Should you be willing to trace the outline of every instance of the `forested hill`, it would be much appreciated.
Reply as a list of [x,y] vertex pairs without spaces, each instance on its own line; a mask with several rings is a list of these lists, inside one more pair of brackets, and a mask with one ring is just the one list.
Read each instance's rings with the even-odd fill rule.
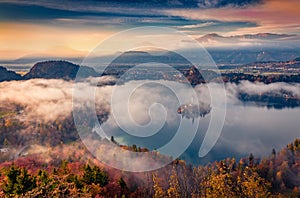
[[8,71],[5,67],[0,66],[0,82],[5,81],[17,80],[21,80],[22,78],[22,76],[12,71]]
[[[269,72],[268,76],[261,73],[256,74],[246,73],[238,71],[234,71],[223,69],[227,67],[219,67],[223,71],[221,78],[214,71],[206,69],[199,71],[196,67],[186,64],[183,66],[176,65],[177,58],[174,64],[176,69],[183,74],[184,77],[194,86],[201,83],[210,82],[226,82],[239,83],[240,81],[247,80],[253,82],[261,82],[267,84],[277,82],[296,83],[300,83],[300,74],[297,72],[286,74],[288,73],[275,73]],[[31,68],[29,72],[22,76],[12,71],[7,71],[4,67],[0,67],[0,82],[14,80],[26,80],[35,78],[54,79],[74,80],[79,69],[81,68],[80,77],[85,78],[90,76],[95,77],[101,75],[92,68],[87,66],[81,66],[62,60],[55,60],[51,61],[38,62]],[[292,69],[298,71],[300,63],[298,58],[294,60],[283,62],[258,62],[242,66],[238,66],[246,70],[253,67],[257,68],[258,67],[268,71],[270,70],[271,65],[279,65],[276,71],[278,70],[282,71]],[[154,70],[145,70],[132,74],[134,79],[148,79],[146,78],[154,79],[175,80],[179,81],[183,80],[172,76],[170,72],[162,68],[157,68]],[[121,62],[117,64],[110,64],[103,73],[103,75],[112,75],[118,77],[122,75],[132,67],[132,65],[127,66],[127,62],[128,57],[124,55],[125,59],[119,58]],[[134,59],[132,56],[137,55],[133,53],[129,56]],[[136,57],[137,61],[141,59]],[[123,66],[121,61],[125,62]],[[129,73],[125,75],[131,75]]]
[[[246,158],[239,160],[232,158],[225,159],[205,166],[195,166],[187,165],[185,161],[181,160],[176,160],[165,167],[153,172],[137,173],[122,172],[105,166],[89,157],[90,154],[79,144],[74,144],[52,150],[48,150],[47,155],[54,156],[63,156],[63,158],[56,158],[56,161],[48,161],[48,163],[41,161],[42,157],[37,155],[22,157],[14,161],[1,163],[0,196],[12,197],[14,196],[23,197],[250,197],[299,197],[300,173],[299,169],[300,165],[300,139],[296,139],[293,143],[289,144],[279,152],[273,150],[270,155],[262,159],[257,158],[251,154]],[[75,152],[70,153],[71,149]]]
[[19,75],[12,71],[7,71],[5,67],[0,67],[0,82],[4,81],[17,80],[26,80],[36,78],[51,79],[55,79],[74,80],[76,77],[79,68],[81,68],[81,77],[97,76],[98,75],[96,71],[92,68],[84,66],[80,66],[69,62],[60,60],[61,61],[49,61],[39,62],[34,65],[30,70],[30,71],[23,76]]
[[[35,64],[25,76],[24,74],[24,79],[40,78],[51,79],[67,79],[65,80],[71,79],[75,79],[80,66],[66,61],[47,61],[43,62],[40,62]],[[83,66],[81,68],[84,73],[84,77],[93,76],[97,76],[97,75],[96,71],[92,68]]]

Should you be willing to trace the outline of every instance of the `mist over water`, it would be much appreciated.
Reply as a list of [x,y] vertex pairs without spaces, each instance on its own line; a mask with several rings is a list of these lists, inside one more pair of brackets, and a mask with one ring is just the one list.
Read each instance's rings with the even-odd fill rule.
[[[250,105],[237,104],[235,105],[230,105],[227,109],[226,120],[221,134],[216,145],[208,155],[203,158],[198,158],[197,153],[202,140],[202,129],[199,130],[194,141],[182,157],[183,158],[195,164],[205,164],[216,160],[220,160],[229,157],[234,157],[238,159],[242,157],[248,157],[251,152],[258,158],[271,155],[271,152],[273,148],[278,151],[285,147],[289,143],[295,139],[300,137],[299,126],[300,128],[299,118],[300,112],[300,108],[269,109],[266,107],[261,107]],[[208,122],[205,118],[202,122]]]
[[[276,83],[269,85],[251,83],[245,81],[238,85],[228,83],[226,86],[227,94],[227,110],[225,122],[221,135],[213,149],[203,158],[198,158],[198,153],[212,116],[208,114],[204,117],[198,117],[193,120],[182,117],[176,112],[180,104],[176,100],[173,93],[161,87],[145,87],[140,89],[139,94],[132,94],[132,100],[133,104],[129,104],[129,110],[134,120],[141,124],[147,124],[150,118],[148,112],[150,104],[157,102],[162,104],[168,115],[165,123],[161,129],[155,134],[148,137],[138,137],[130,135],[117,126],[111,115],[103,125],[104,131],[108,131],[110,136],[114,136],[116,140],[122,144],[131,145],[135,145],[148,148],[152,150],[164,145],[174,136],[178,127],[180,121],[187,126],[185,134],[189,135],[196,123],[200,124],[195,137],[191,144],[181,157],[191,163],[196,164],[204,164],[229,157],[234,157],[238,159],[242,157],[247,157],[251,152],[257,157],[269,156],[273,148],[280,150],[300,135],[299,126],[299,122],[300,108],[287,108],[277,109],[254,105],[246,104],[239,100],[237,96],[239,92],[245,92],[251,94],[261,93],[282,90],[283,89],[292,91],[295,97],[299,97],[299,84],[291,85],[283,83]],[[199,100],[206,103],[210,103],[210,96],[206,85],[198,85],[195,89]],[[177,91],[184,93],[185,86],[178,84]],[[128,120],[128,128],[134,130],[130,120]],[[159,116],[159,110],[154,110],[152,115]],[[192,99],[186,96],[185,101],[189,103]],[[215,83],[214,88],[219,90],[219,86]],[[128,83],[134,85],[134,81]]]
[[[229,83],[225,84],[227,96],[227,109],[225,123],[221,134],[215,146],[204,158],[199,158],[198,153],[211,118],[211,112],[204,117],[198,116],[194,120],[183,117],[177,111],[179,106],[197,100],[188,94],[186,85],[174,82],[170,82],[176,88],[176,92],[183,96],[183,104],[179,102],[172,91],[166,87],[153,84],[140,87],[131,95],[131,99],[128,104],[124,103],[124,98],[118,96],[115,101],[121,105],[128,105],[131,118],[127,116],[127,112],[120,111],[118,115],[123,117],[126,127],[133,129],[136,125],[132,125],[131,119],[141,126],[146,125],[153,119],[157,125],[151,126],[148,130],[159,128],[158,132],[145,137],[137,137],[127,133],[118,126],[111,113],[111,98],[114,87],[123,88],[135,86],[138,82],[132,80],[124,85],[107,86],[105,82],[114,80],[112,77],[99,78],[92,78],[80,84],[83,91],[95,86],[101,82],[101,86],[98,86],[95,94],[96,108],[101,114],[109,114],[108,120],[102,124],[108,138],[114,136],[115,140],[121,144],[145,147],[151,150],[157,149],[169,142],[176,133],[180,122],[185,126],[187,136],[199,124],[197,133],[191,144],[181,157],[194,164],[204,164],[229,157],[247,157],[251,152],[257,157],[268,156],[274,147],[277,151],[300,136],[300,125],[299,120],[300,108],[287,108],[277,109],[245,104],[237,98],[238,93],[243,92],[250,94],[263,94],[271,91],[279,93],[283,90],[288,90],[296,99],[300,97],[299,84],[274,83],[269,85],[251,83],[246,81],[237,85]],[[5,108],[9,105],[20,105],[24,110],[15,117],[22,121],[51,122],[71,116],[72,104],[73,82],[60,80],[33,79],[25,81],[13,81],[0,83],[0,97],[1,107]],[[206,84],[195,86],[195,91],[199,101],[209,105],[211,100]],[[87,102],[86,94],[82,94],[80,100]],[[218,83],[213,86],[218,93]],[[148,131],[140,131],[146,136]],[[156,102],[162,105],[155,106]]]

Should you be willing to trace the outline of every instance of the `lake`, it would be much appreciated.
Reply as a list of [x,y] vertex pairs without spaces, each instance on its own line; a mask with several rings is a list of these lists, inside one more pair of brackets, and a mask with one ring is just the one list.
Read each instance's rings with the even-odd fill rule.
[[[178,94],[182,96],[182,100],[187,103],[194,100],[184,84],[177,83],[173,91],[165,85],[165,80],[163,86],[154,83],[147,85],[138,81],[133,81],[117,87],[117,93],[114,98],[112,108],[112,114],[109,118],[102,126],[108,138],[112,136],[121,144],[131,145],[135,144],[138,146],[158,150],[172,140],[176,133],[181,123],[184,128],[184,131],[179,138],[181,138],[173,149],[174,152],[184,149],[185,150],[180,158],[194,164],[204,164],[229,157],[234,157],[238,159],[242,157],[248,157],[251,152],[258,158],[270,155],[273,147],[277,152],[295,139],[300,137],[300,124],[299,120],[300,112],[300,107],[276,109],[242,102],[238,99],[237,94],[238,89],[236,85],[226,85],[227,101],[226,115],[223,128],[219,137],[216,143],[210,152],[204,158],[199,158],[198,153],[211,118],[211,112],[204,117],[199,116],[193,119],[188,119],[177,113],[178,107],[183,104],[176,97]],[[206,85],[201,85],[195,88],[197,94],[201,101],[209,102]],[[192,138],[190,143],[185,149],[185,140]],[[131,93],[127,105],[125,100],[128,93]],[[195,137],[191,134],[194,129],[197,129]],[[248,92],[251,93],[250,88],[252,85],[247,84]],[[215,85],[216,93],[221,88]],[[278,88],[283,89],[279,83]],[[283,85],[292,87],[294,85]],[[266,86],[264,85],[254,85],[257,86]]]

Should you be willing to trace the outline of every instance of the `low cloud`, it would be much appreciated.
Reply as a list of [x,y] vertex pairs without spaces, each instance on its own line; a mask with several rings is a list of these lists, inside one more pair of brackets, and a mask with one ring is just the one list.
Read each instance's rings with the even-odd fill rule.
[[[211,98],[208,88],[205,84],[196,86],[195,89],[197,97],[196,99],[191,92],[187,92],[188,89],[186,85],[174,82],[167,82],[175,90],[171,90],[165,86],[166,81],[156,81],[163,85],[148,84],[141,81],[132,81],[122,85],[113,85],[117,80],[110,76],[99,78],[88,78],[85,82],[81,82],[79,86],[81,94],[77,97],[83,104],[91,101],[87,92],[90,88],[95,89],[96,107],[97,111],[111,112],[111,101],[116,108],[128,105],[128,108],[119,108],[123,109],[116,113],[125,120],[124,123],[132,124],[133,121],[140,125],[145,125],[152,119],[160,118],[163,113],[160,106],[150,106],[156,103],[160,103],[165,109],[169,117],[166,121],[170,123],[178,123],[177,109],[180,105],[192,102],[198,99],[201,103],[210,104]],[[71,81],[67,81],[55,79],[51,80],[41,79],[31,79],[33,80],[5,82],[0,83],[0,107],[7,108],[8,104],[20,106],[26,116],[24,119],[31,119],[43,121],[53,121],[60,118],[65,118],[71,116],[73,105],[72,100],[74,88],[74,83]],[[227,103],[232,104],[236,104],[241,103],[238,98],[239,93],[246,93],[250,95],[260,95],[268,93],[279,93],[286,92],[291,93],[294,98],[300,99],[300,84],[274,83],[270,84],[256,83],[252,83],[248,81],[243,81],[238,84],[229,83],[225,84],[227,96]],[[128,90],[133,90],[129,99],[123,97],[127,94]],[[221,89],[222,87],[215,84],[213,89]],[[175,95],[181,96],[181,101],[179,102]],[[155,107],[154,111],[150,112],[152,107]],[[112,94],[115,94],[112,101]],[[141,84],[145,85],[138,87]]]
[[[71,81],[67,81],[56,79],[30,79],[32,80],[4,82],[0,83],[0,107],[8,109],[10,105],[14,109],[17,105],[22,113],[20,117],[24,116],[23,118],[27,120],[34,120],[38,122],[43,122],[54,121],[58,119],[63,119],[71,116],[73,106],[72,99],[74,88],[74,83]],[[98,84],[103,85],[113,82],[114,78],[108,77],[102,78],[90,78],[80,84],[83,91],[81,98],[82,102],[89,101],[85,96],[84,90],[94,87]],[[111,90],[111,86],[100,86],[97,91],[101,92],[99,99],[102,103],[98,103],[103,109],[107,110],[107,99]],[[102,106],[106,104],[106,107]]]
[[227,92],[232,99],[233,100],[237,97],[239,93],[245,93],[249,95],[258,95],[271,94],[269,93],[276,94],[281,94],[284,92],[292,93],[290,94],[295,98],[300,99],[300,84],[290,84],[282,82],[268,84],[260,83],[254,83],[247,81],[241,81],[241,83],[237,84],[228,83],[226,86]]
[[[152,121],[153,126],[149,125],[149,130],[159,128],[161,125],[160,121],[164,123],[160,132],[151,136],[146,138],[130,137],[117,124],[113,116],[110,116],[106,122],[102,125],[109,138],[113,135],[119,143],[130,144],[137,144],[138,146],[152,148],[159,148],[170,140],[176,132],[178,125],[181,120],[181,116],[177,114],[177,108],[184,103],[196,102],[196,98],[192,95],[188,93],[186,85],[174,82],[168,82],[169,85],[174,87],[175,93],[183,98],[180,103],[173,93],[164,85],[167,81],[155,81],[163,85],[147,84],[139,86],[143,81],[131,81],[121,85],[107,85],[116,80],[111,77],[103,78],[90,78],[83,82],[79,83],[79,87],[82,92],[78,97],[82,104],[91,102],[88,94],[88,90],[96,88],[95,98],[96,100],[96,110],[103,114],[107,113],[112,115],[112,103],[117,111],[116,117],[122,119],[122,122],[129,131],[138,135],[146,135],[147,130],[140,130],[141,134],[137,134],[140,131],[134,131],[137,124],[144,127]],[[229,108],[225,123],[225,128],[218,143],[216,148],[224,150],[224,145],[229,147],[230,152],[235,152],[243,155],[244,152],[253,151],[258,153],[263,149],[269,151],[271,147],[282,146],[292,140],[290,140],[297,132],[294,126],[286,126],[284,118],[288,115],[294,115],[289,119],[289,123],[296,123],[298,111],[290,111],[285,114],[275,111],[269,116],[270,112],[266,109],[261,108],[261,114],[264,118],[263,122],[260,116],[257,117],[257,110],[253,108],[247,109],[247,115],[241,102],[237,96],[241,93],[246,93],[250,95],[256,95],[270,93],[282,93],[283,91],[291,93],[296,98],[300,99],[300,84],[274,83],[270,84],[254,83],[243,81],[238,84],[229,83],[225,84],[227,96],[227,103]],[[24,110],[20,114],[16,114],[16,117],[27,121],[44,122],[54,121],[58,119],[70,118],[73,108],[72,100],[74,89],[74,82],[61,80],[31,79],[33,80],[4,82],[0,83],[0,109],[11,108],[15,108],[17,104]],[[210,104],[211,99],[209,91],[206,84],[195,86],[195,90],[198,100],[206,104]],[[275,127],[277,131],[290,131],[283,143],[281,134],[273,132]],[[201,118],[205,121],[200,127],[201,132],[205,129],[209,117]],[[218,84],[213,84],[214,91],[217,93],[223,88]],[[125,97],[128,90],[136,90],[131,93],[129,100]],[[200,142],[195,143],[196,153],[198,152]],[[202,142],[203,133],[199,132],[199,141]],[[267,133],[261,134],[261,126]],[[162,105],[155,106],[156,102]],[[193,127],[192,121],[189,126]],[[272,123],[275,119],[276,123]],[[110,99],[114,97],[113,101]]]
[[60,117],[65,117],[70,115],[72,106],[71,100],[72,96],[72,83],[67,81],[59,80],[32,79],[34,80],[20,81],[4,82],[0,84],[0,93],[1,91],[0,100],[2,105],[4,106],[8,104],[20,105],[27,117],[26,119],[29,118],[40,120],[54,120]]

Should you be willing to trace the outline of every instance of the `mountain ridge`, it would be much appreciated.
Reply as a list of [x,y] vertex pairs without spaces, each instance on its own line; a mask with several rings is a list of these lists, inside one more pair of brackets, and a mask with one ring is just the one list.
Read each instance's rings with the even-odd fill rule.
[[[57,60],[55,61],[51,60],[49,61],[45,61],[36,63],[30,70],[30,71],[23,76],[18,74],[13,71],[10,71],[5,68],[0,66],[0,82],[4,81],[19,80],[25,80],[37,78],[51,79],[55,79],[74,80],[80,68],[80,77],[85,78],[90,76],[95,77],[100,75],[93,68],[86,66],[80,66],[70,62],[63,60]],[[284,64],[290,64],[294,62],[295,64],[300,62],[300,56],[289,61],[254,61],[249,64],[243,64],[245,67],[249,65],[254,64],[274,63],[276,62]],[[193,74],[190,80],[195,79],[195,85],[203,81],[200,77],[198,80],[199,74],[198,76],[196,72],[192,72]],[[116,69],[112,67],[124,64],[123,62],[119,62],[120,58],[119,61],[115,61],[119,64],[114,65],[113,63],[111,66],[113,71]],[[112,75],[114,74],[109,72],[105,75]],[[125,62],[126,64],[127,59],[125,56]],[[193,69],[192,65],[189,70]],[[138,62],[142,60],[137,59]],[[150,59],[153,56],[149,56]],[[175,65],[178,63],[172,63]],[[187,73],[186,76],[187,77],[189,73]],[[165,61],[167,62],[167,58]],[[132,62],[129,63],[133,64]]]
[[22,76],[18,74],[13,71],[10,71],[8,70],[4,67],[0,66],[0,82],[5,81],[20,80],[22,79]]
[[20,75],[13,71],[9,71],[4,67],[0,66],[0,82],[4,81],[19,80],[27,80],[37,78],[52,79],[56,79],[73,80],[77,77],[76,76],[80,68],[80,76],[81,78],[85,78],[91,76],[96,77],[94,76],[98,76],[98,74],[93,68],[85,66],[80,66],[70,62],[63,60],[48,60],[50,61],[45,61],[39,62],[35,64],[31,67],[30,71],[23,76]]
[[293,34],[282,34],[266,33],[248,34],[239,35],[227,36],[223,36],[219,34],[215,33],[210,33],[196,39],[196,40],[200,41],[204,41],[208,39],[261,39],[265,40],[283,38],[288,38],[297,36],[299,35]]

